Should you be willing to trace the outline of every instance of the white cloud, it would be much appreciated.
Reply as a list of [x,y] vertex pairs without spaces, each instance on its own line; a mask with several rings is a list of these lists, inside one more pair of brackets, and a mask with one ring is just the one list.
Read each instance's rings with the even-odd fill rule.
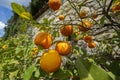
[[7,25],[0,21],[0,29],[2,29],[6,27]]

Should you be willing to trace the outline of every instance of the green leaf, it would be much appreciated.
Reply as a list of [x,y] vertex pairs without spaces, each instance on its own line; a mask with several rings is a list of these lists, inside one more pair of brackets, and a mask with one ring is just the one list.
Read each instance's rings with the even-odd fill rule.
[[110,71],[117,76],[120,76],[120,65],[119,67],[120,61],[114,61],[108,66],[107,67],[109,71]]
[[[94,80],[90,73],[89,72],[86,67],[82,62],[80,58],[77,58],[76,63],[76,65],[80,79],[81,80]],[[99,80],[99,79],[98,78],[98,80]]]
[[10,72],[9,78],[11,79],[9,80],[14,80],[18,73],[18,70],[17,70],[13,72]]
[[49,24],[49,22],[48,18],[44,18],[43,21],[44,23]]
[[116,76],[111,72],[108,72],[108,75],[114,80],[116,80]]
[[58,37],[59,35],[58,31],[55,31],[54,29],[53,34],[55,37]]
[[26,22],[25,24],[24,22],[20,27],[20,31],[23,32],[26,30],[27,26]]
[[32,15],[28,12],[23,12],[20,14],[20,18],[21,17],[25,19],[30,20],[32,19]]
[[100,24],[104,24],[105,18],[103,15],[102,18],[100,20]]
[[57,78],[61,80],[65,80],[64,79],[66,80],[73,75],[72,74],[70,71],[66,70],[63,70],[61,69],[59,70],[53,74],[53,77]]
[[101,68],[94,64],[93,63],[90,67],[90,70],[89,70],[91,74],[94,79],[95,80],[113,80],[104,69]]
[[81,79],[82,80],[113,80],[115,79],[111,79],[113,78],[109,75],[108,74],[105,70],[98,66],[94,64],[89,62],[89,61],[86,60],[86,61],[82,59],[79,57],[78,57],[76,61],[78,72]]
[[39,78],[38,77],[40,76],[40,72],[39,69],[36,69],[35,73],[35,77]]
[[11,4],[12,10],[19,15],[24,12],[25,12],[25,9],[20,5],[14,2],[12,3]]
[[24,80],[30,80],[31,77],[33,73],[36,69],[35,65],[33,64],[25,71],[24,76]]

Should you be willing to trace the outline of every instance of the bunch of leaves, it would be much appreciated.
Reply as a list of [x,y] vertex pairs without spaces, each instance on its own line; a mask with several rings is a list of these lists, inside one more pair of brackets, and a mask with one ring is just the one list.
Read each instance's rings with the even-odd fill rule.
[[24,34],[19,34],[19,35],[9,38],[9,40],[3,41],[5,40],[1,40],[0,45],[1,49],[0,47],[0,71],[1,76],[0,74],[0,79],[3,80],[5,79],[8,80],[23,79],[24,75],[24,72],[32,63],[33,56],[31,55],[31,51],[33,47],[33,45],[32,41],[29,40],[29,36]]

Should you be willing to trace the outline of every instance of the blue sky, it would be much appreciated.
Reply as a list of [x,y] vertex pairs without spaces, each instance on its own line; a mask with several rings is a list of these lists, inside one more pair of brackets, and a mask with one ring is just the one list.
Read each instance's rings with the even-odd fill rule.
[[11,5],[10,7],[11,3],[11,2],[15,2],[25,6],[28,6],[30,1],[32,0],[0,0],[0,37],[4,35],[4,28],[7,24],[8,19],[10,19],[10,18],[13,14],[11,10]]

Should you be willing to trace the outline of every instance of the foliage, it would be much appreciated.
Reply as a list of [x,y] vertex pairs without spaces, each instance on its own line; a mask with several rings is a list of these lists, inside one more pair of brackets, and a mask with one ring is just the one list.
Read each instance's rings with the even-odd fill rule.
[[[120,49],[120,36],[119,38],[120,33],[120,29],[119,16],[118,14],[120,10],[112,12],[111,10],[112,6],[119,3],[118,0],[87,0],[74,0],[76,1],[71,0],[67,0],[68,4],[67,7],[70,7],[70,11],[71,9],[76,13],[67,14],[65,10],[64,9],[62,13],[64,13],[66,17],[59,23],[61,21],[55,22],[55,18],[52,19],[44,18],[42,23],[38,23],[34,21],[30,14],[26,11],[21,10],[22,9],[20,5],[15,3],[11,5],[14,6],[18,6],[16,7],[12,7],[16,14],[17,13],[21,18],[22,19],[26,21],[26,22],[22,24],[24,26],[29,24],[30,26],[37,27],[41,33],[43,31],[51,34],[53,38],[53,42],[51,47],[48,49],[53,49],[56,42],[63,41],[69,42],[71,45],[72,49],[70,54],[65,56],[61,56],[62,58],[62,64],[59,70],[55,72],[51,73],[47,73],[41,69],[39,62],[40,59],[42,54],[40,54],[47,50],[45,49],[44,49],[39,46],[39,54],[32,54],[34,45],[31,37],[30,34],[31,33],[27,34],[24,33],[23,35],[17,34],[9,39],[5,41],[1,40],[0,47],[1,47],[0,52],[0,66],[1,64],[0,71],[0,75],[1,73],[0,79],[7,79],[14,80],[12,79],[37,80],[41,80],[39,79],[48,80],[52,80],[56,79],[61,80],[65,80],[69,79],[76,80],[119,80],[120,78],[120,73],[119,75],[120,67],[120,61],[119,63],[120,57],[119,51]],[[67,25],[69,24],[73,25],[73,32],[70,36],[65,36],[60,33],[60,27],[63,26]],[[82,38],[88,35],[94,36],[94,38],[89,42],[96,41],[97,46],[94,48],[88,48],[88,46],[89,40],[87,44]],[[84,8],[84,7],[89,9],[89,14],[87,14],[81,17],[79,14]],[[97,19],[92,17],[94,12],[97,13]],[[85,29],[87,30],[83,31],[82,31],[77,27],[80,26]],[[84,20],[88,19],[90,23],[87,23],[83,24]],[[81,32],[79,34],[75,33],[77,32]],[[89,26],[90,24],[90,28],[86,28]],[[66,19],[67,15],[69,17]],[[24,27],[23,26],[21,29],[23,28],[24,31]],[[58,12],[56,10],[56,12],[54,14]],[[76,23],[73,22],[76,21]]]
[[[2,80],[8,79],[10,80],[19,79],[23,79],[24,70],[26,70],[31,64],[32,66],[33,56],[32,54],[31,54],[33,46],[33,42],[29,40],[29,36],[24,34],[21,34],[16,36],[12,38],[8,39],[10,40],[3,41],[3,39],[0,43],[0,66],[1,64],[0,69],[0,75],[1,73],[0,78]],[[7,47],[2,47],[5,46]]]

